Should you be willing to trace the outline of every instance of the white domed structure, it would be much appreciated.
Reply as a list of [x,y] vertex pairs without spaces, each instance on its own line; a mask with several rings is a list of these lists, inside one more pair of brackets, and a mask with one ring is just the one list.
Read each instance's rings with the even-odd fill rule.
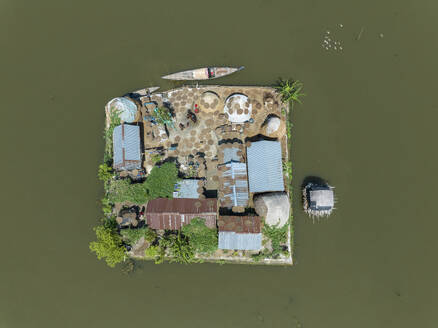
[[262,126],[262,133],[267,136],[271,137],[278,138],[282,137],[286,132],[286,127],[284,121],[283,121],[277,116],[273,115],[269,115],[265,121]]
[[247,121],[251,118],[252,110],[252,105],[247,96],[243,94],[233,94],[227,98],[224,108],[224,113],[228,114],[228,118],[231,123],[243,123]]
[[116,111],[119,113],[121,121],[128,123],[130,123],[134,122],[136,117],[137,111],[137,105],[131,99],[123,97],[117,97],[119,98],[115,98],[109,102],[108,107],[109,107],[109,111],[112,112]]

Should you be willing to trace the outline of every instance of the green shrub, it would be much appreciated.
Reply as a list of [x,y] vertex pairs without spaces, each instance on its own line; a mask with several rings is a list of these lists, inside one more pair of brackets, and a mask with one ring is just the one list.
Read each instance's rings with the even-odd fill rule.
[[154,258],[154,259],[160,256],[161,250],[162,249],[158,246],[151,246],[145,250],[145,256],[149,258]]
[[105,129],[104,136],[105,142],[104,159],[104,163],[111,165],[113,158],[113,132],[115,127],[121,124],[120,113],[119,111],[113,110],[111,110],[109,116],[110,120],[110,124],[108,128]]
[[113,203],[129,201],[137,204],[141,204],[149,201],[148,192],[146,188],[145,183],[137,183],[133,184],[129,178],[125,179],[111,180],[109,187],[108,194],[109,200]]
[[195,252],[211,254],[217,250],[218,244],[217,230],[209,228],[205,225],[205,220],[201,218],[195,218],[191,220],[190,224],[182,226],[182,230],[183,234],[188,237],[190,245],[192,246]]
[[275,87],[280,94],[283,102],[288,103],[286,102],[291,102],[292,107],[294,103],[295,102],[302,103],[300,99],[300,97],[305,96],[305,94],[301,93],[301,91],[303,87],[303,83],[297,80],[295,81],[288,80],[284,80],[280,79],[279,84],[279,85]]
[[145,240],[150,243],[151,243],[155,241],[157,237],[157,233],[153,230],[151,229],[147,229],[145,232]]
[[155,166],[151,171],[145,183],[145,187],[149,194],[149,199],[153,199],[161,197],[171,198],[174,190],[174,186],[177,181],[178,174],[178,170],[174,162],[167,162],[159,167]]
[[145,203],[149,200],[161,197],[168,198],[172,198],[175,184],[177,182],[178,170],[175,163],[168,162],[158,167],[154,167],[144,183],[131,183],[131,179],[125,179],[111,180],[109,187],[109,199],[112,203],[129,201],[137,204],[141,204]]
[[287,235],[289,227],[289,224],[285,224],[283,227],[279,228],[278,225],[272,226],[265,224],[263,228],[263,234],[271,240],[272,252],[271,254],[264,254],[268,257],[276,258],[284,252],[282,247],[287,241]]
[[194,248],[188,243],[188,238],[184,236],[179,232],[178,235],[168,235],[164,237],[160,240],[160,245],[164,251],[166,248],[169,252],[170,257],[170,262],[175,262],[187,264],[191,263],[196,262]]
[[121,238],[114,229],[108,228],[104,226],[99,226],[94,229],[96,233],[97,241],[90,242],[89,248],[93,252],[95,252],[99,260],[103,258],[110,267],[114,267],[118,263],[122,262],[125,257],[125,248],[123,247]]
[[106,182],[111,179],[113,175],[113,171],[112,167],[111,167],[104,163],[104,164],[99,165],[98,170],[98,177],[100,181]]
[[158,123],[163,125],[167,123],[172,120],[172,115],[171,117],[170,110],[166,107],[159,107],[156,111],[154,110],[152,114],[156,119],[156,120]]
[[146,241],[150,243],[154,241],[157,237],[157,236],[156,232],[151,229],[147,227],[144,227],[140,228],[134,228],[124,229],[120,230],[120,233],[123,237],[126,242],[131,245],[131,246],[135,244],[143,237],[144,237]]
[[107,197],[104,197],[101,201],[102,206],[102,210],[105,215],[107,215],[107,216],[112,214],[113,206],[113,205]]

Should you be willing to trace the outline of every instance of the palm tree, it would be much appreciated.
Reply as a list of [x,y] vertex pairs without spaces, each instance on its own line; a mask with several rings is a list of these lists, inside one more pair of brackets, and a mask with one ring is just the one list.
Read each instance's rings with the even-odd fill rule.
[[306,95],[300,91],[303,89],[303,83],[297,80],[295,81],[288,80],[284,80],[280,79],[279,84],[279,85],[275,87],[280,94],[283,102],[291,102],[292,106],[295,102],[302,104],[300,97],[302,97]]

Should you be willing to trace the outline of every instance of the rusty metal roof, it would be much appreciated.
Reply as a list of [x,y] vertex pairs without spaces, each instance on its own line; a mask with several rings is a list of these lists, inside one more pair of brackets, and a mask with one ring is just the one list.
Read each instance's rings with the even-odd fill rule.
[[158,198],[148,202],[146,210],[146,213],[178,213],[183,214],[216,213],[217,209],[217,198],[201,199],[175,198],[174,199],[162,198]]
[[242,233],[261,233],[261,220],[259,216],[220,216],[217,223],[220,231],[224,231]]
[[159,198],[148,202],[146,209],[147,224],[153,229],[179,230],[182,226],[190,223],[193,218],[203,218],[207,227],[212,228],[216,228],[217,204],[217,199],[213,198],[207,199],[189,199],[183,198],[175,199]]

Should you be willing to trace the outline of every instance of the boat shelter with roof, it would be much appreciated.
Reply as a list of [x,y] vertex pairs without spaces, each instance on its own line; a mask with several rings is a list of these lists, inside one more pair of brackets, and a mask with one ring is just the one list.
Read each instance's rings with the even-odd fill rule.
[[147,204],[145,212],[147,223],[151,229],[170,230],[180,230],[182,226],[190,223],[193,218],[203,218],[207,227],[212,228],[216,228],[217,208],[217,199],[210,198],[208,199],[199,199],[177,198],[172,199],[164,198],[157,198],[159,199],[150,200]]
[[282,163],[282,158],[281,143],[278,141],[271,141],[263,140],[261,141],[252,142],[247,148],[248,179],[249,183],[249,189],[251,193],[263,192],[284,191],[284,185]]
[[309,201],[310,199],[309,205],[310,209],[314,211],[329,211],[333,209],[334,205],[334,194],[332,189],[330,188],[313,188],[315,189],[309,191]]
[[123,124],[114,128],[113,135],[113,165],[115,169],[122,170],[126,170],[141,169],[141,160],[140,137],[140,130],[139,126],[133,125]]

